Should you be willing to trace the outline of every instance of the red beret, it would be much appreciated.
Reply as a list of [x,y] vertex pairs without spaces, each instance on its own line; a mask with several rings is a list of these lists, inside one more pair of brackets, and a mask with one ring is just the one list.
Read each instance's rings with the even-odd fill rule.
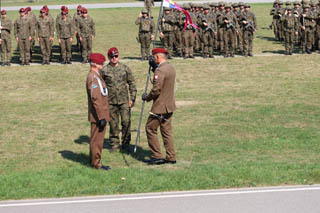
[[64,4],[62,7],[61,5],[61,11],[63,11],[67,8]]
[[81,10],[82,8],[81,4],[80,6],[79,4],[77,7],[77,10]]
[[90,56],[90,61],[94,63],[101,64],[103,64],[106,60],[105,56],[103,54],[99,53],[92,53]]
[[45,8],[42,8],[40,11],[40,13],[47,13]]
[[20,8],[19,13],[24,13],[25,11],[25,9],[24,8]]
[[6,10],[1,10],[1,14],[4,15],[6,15]]
[[115,47],[113,47],[109,49],[107,55],[108,53],[109,58],[112,54],[112,56],[120,54],[119,53],[119,52],[117,48]]
[[168,54],[167,50],[166,50],[162,48],[156,48],[152,50],[152,54],[155,55],[153,54],[161,53]]
[[27,12],[31,11],[31,7],[26,7],[25,10],[25,12]]
[[47,5],[44,5],[42,9],[43,9],[47,12],[45,13],[49,13],[49,9]]
[[88,13],[88,10],[86,8],[82,7],[81,9],[81,13]]

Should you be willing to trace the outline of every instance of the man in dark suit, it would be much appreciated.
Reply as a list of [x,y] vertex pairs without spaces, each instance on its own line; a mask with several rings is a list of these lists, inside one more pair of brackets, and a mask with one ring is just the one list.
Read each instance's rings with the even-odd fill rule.
[[[153,59],[157,67],[154,72],[153,87],[149,93],[150,94],[143,94],[142,99],[148,101],[148,102],[152,100],[153,102],[152,108],[146,124],[146,132],[149,146],[153,154],[150,160],[145,162],[151,164],[162,164],[167,163],[176,164],[176,158],[174,146],[173,142],[172,129],[172,124],[171,122],[173,113],[176,109],[174,94],[174,87],[176,74],[175,70],[172,65],[168,64],[167,59],[168,52],[162,48],[157,48],[152,50]],[[157,131],[159,126],[163,141],[166,151],[166,157],[165,160],[162,156],[161,150],[157,135]]]

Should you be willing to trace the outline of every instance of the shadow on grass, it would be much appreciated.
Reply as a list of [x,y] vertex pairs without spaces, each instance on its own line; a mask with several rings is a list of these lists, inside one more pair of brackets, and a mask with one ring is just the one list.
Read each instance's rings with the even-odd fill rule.
[[271,51],[262,51],[262,53],[267,53],[280,54],[285,54],[285,50],[273,50]]
[[[84,144],[90,144],[90,137],[86,135],[83,135],[79,136],[76,140],[75,138],[74,142],[81,145]],[[110,140],[108,139],[104,139],[104,141],[103,148],[111,150]]]
[[62,150],[64,151],[59,151],[59,152],[63,158],[79,163],[85,166],[90,167],[90,160],[89,155],[81,153],[75,153],[69,150]]

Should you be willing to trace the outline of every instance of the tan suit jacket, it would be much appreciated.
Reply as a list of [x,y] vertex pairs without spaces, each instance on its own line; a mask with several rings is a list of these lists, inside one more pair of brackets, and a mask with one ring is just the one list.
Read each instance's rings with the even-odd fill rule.
[[88,100],[88,121],[92,123],[98,123],[99,120],[101,120],[105,119],[107,122],[110,121],[110,117],[108,100],[108,96],[103,96],[100,89],[100,86],[97,79],[99,78],[102,86],[103,88],[107,88],[104,81],[99,74],[91,70],[88,74],[87,78],[86,85]]
[[174,94],[174,86],[175,82],[176,72],[172,65],[171,65],[166,62],[160,64],[154,73],[153,86],[153,87],[150,92],[147,96],[146,100],[149,101],[153,100],[153,104],[151,110],[152,113],[159,114],[164,114],[174,112],[176,109]]

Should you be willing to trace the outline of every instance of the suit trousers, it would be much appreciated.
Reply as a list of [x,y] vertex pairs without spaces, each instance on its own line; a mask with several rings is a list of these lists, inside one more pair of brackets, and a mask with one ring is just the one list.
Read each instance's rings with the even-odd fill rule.
[[152,152],[152,157],[155,158],[160,159],[162,158],[162,154],[160,145],[157,134],[158,128],[160,125],[160,130],[166,152],[166,160],[170,161],[174,161],[176,160],[176,156],[174,146],[172,132],[172,114],[174,113],[170,113],[166,114],[161,115],[168,120],[165,120],[156,117],[152,115],[149,116],[147,121],[146,128],[146,132],[149,146]]
[[101,159],[104,140],[106,130],[106,126],[100,133],[97,123],[93,123],[92,121],[91,126],[90,147],[90,156],[91,166],[98,169],[102,167]]

